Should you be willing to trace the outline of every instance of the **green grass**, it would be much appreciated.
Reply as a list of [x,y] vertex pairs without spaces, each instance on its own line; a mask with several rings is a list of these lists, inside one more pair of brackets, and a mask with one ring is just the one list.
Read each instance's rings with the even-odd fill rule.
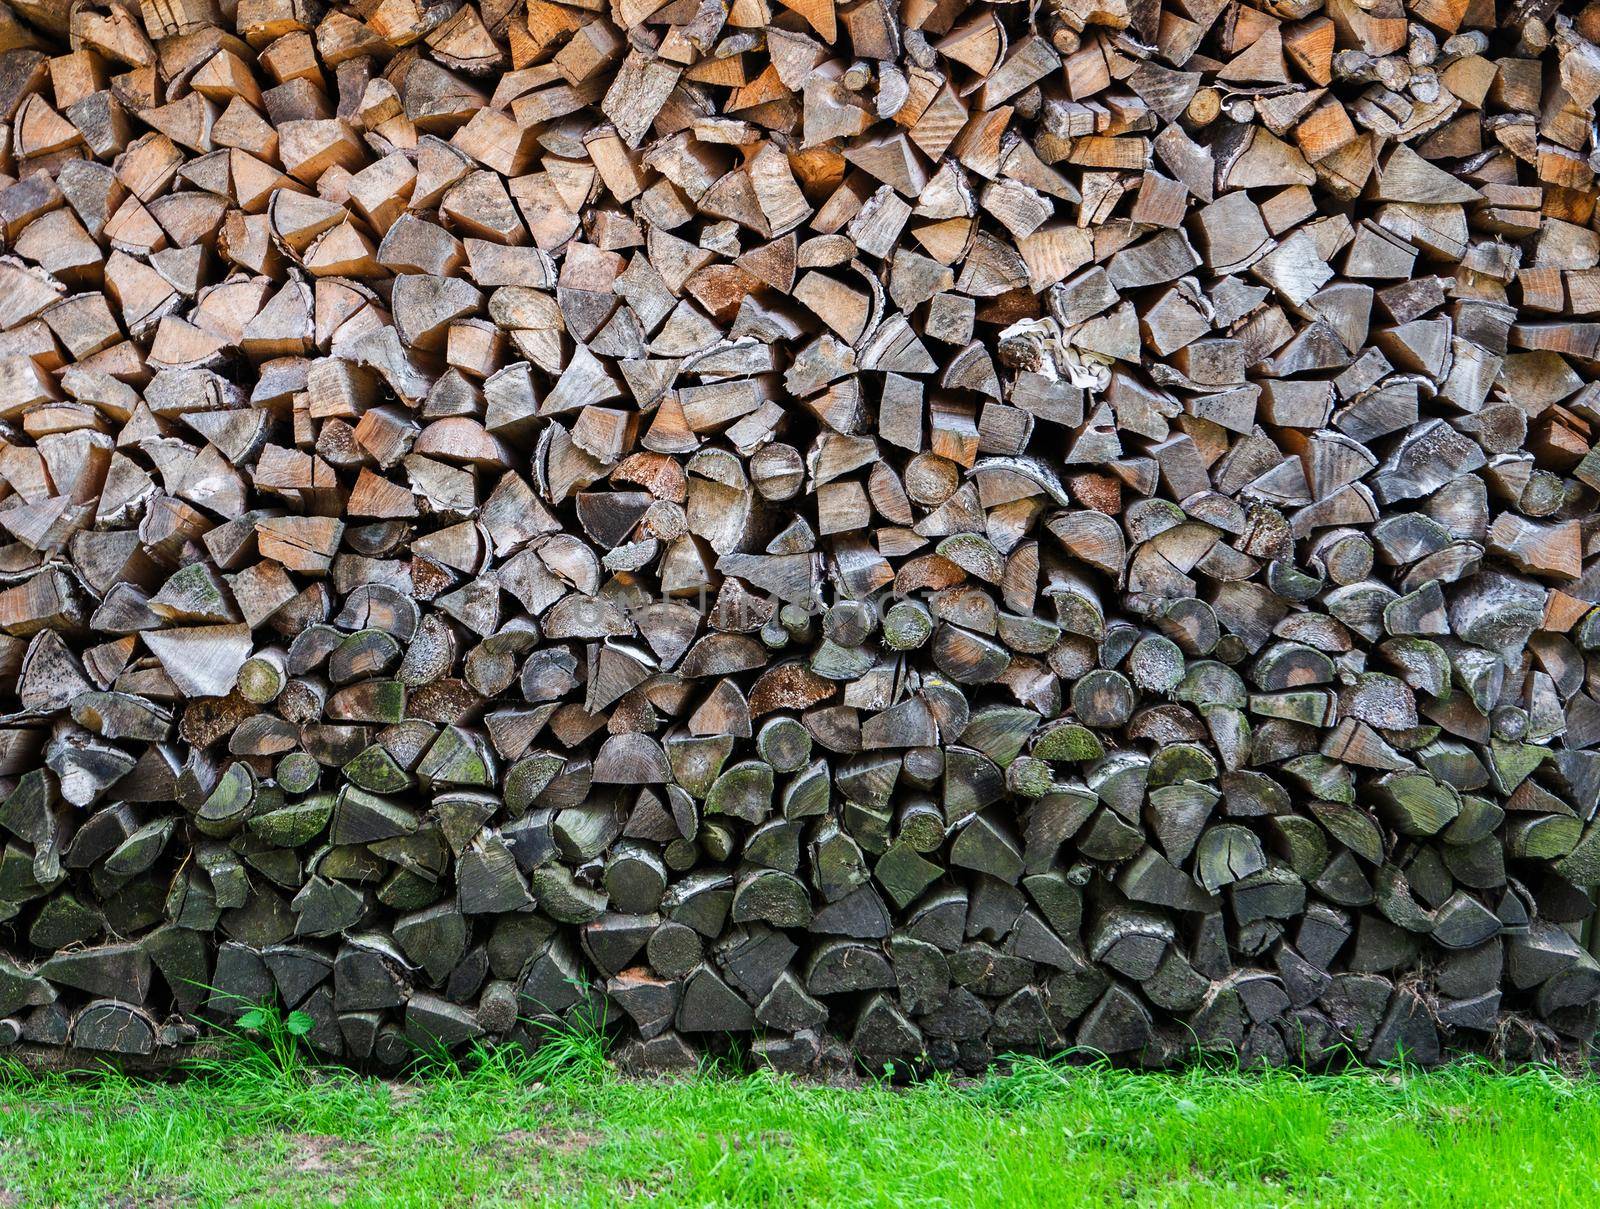
[[175,1082],[150,1084],[107,1073],[91,1077],[33,1076],[0,1061],[0,1205],[606,1205],[647,1197],[672,1204],[896,1206],[1058,1204],[1552,1206],[1593,1203],[1600,1187],[1600,1085],[1540,1068],[1507,1073],[1471,1063],[1425,1075],[1400,1071],[1325,1076],[1216,1072],[1156,1075],[1022,1059],[1011,1073],[969,1084],[937,1079],[905,1090],[872,1083],[849,1088],[800,1084],[766,1075],[639,1082],[610,1075],[596,1037],[573,1034],[557,1062],[494,1054],[461,1065],[432,1061],[422,1077],[400,1083],[315,1072],[266,1041]]

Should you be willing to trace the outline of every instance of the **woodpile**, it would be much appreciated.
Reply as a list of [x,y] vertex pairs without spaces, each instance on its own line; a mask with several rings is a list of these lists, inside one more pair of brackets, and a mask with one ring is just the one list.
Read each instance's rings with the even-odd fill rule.
[[758,1058],[797,1072],[843,1061],[978,1070],[999,1053],[1081,1046],[1152,1064],[1233,1048],[1248,1061],[1415,1058],[1478,1045],[1525,1057],[1592,1037],[1600,977],[1586,934],[1600,877],[1600,220],[1600,5],[1528,0],[349,0],[8,0],[0,26],[0,1041],[149,1054],[265,1001],[309,1014],[313,1047],[333,1059],[396,1065],[421,1046],[538,1035],[527,1019],[605,1009],[638,1066],[674,1067],[740,1033]]

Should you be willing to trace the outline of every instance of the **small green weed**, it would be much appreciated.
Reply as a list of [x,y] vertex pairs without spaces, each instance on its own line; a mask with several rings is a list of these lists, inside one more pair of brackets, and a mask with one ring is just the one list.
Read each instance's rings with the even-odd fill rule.
[[307,1039],[315,1024],[310,1014],[297,1010],[285,1013],[273,1002],[253,1002],[234,996],[224,996],[235,1000],[243,1009],[232,1025],[213,1020],[212,1025],[220,1040],[216,1053],[189,1058],[184,1064],[185,1073],[213,1081],[236,1081],[275,1084],[301,1084],[320,1068]]

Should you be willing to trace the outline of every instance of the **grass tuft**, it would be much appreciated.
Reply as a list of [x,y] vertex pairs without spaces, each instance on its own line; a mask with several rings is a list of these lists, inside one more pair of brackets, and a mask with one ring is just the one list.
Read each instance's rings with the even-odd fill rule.
[[587,984],[578,983],[583,999],[564,1015],[544,1014],[519,1019],[526,1041],[513,1040],[492,1044],[475,1041],[459,1056],[441,1047],[420,1047],[405,1075],[413,1081],[444,1081],[475,1089],[518,1089],[603,1084],[615,1074],[609,1057],[614,1034],[603,997],[587,994]]
[[612,1037],[605,998],[586,994],[583,1000],[563,1017],[541,1015],[525,1020],[524,1025],[536,1042],[535,1048],[527,1055],[528,1071],[538,1082],[547,1084],[602,1083],[611,1078],[612,1070],[608,1057]]

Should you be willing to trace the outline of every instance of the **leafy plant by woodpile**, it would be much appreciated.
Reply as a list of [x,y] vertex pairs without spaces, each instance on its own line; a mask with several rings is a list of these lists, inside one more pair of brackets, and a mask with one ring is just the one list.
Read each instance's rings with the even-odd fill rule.
[[507,1035],[538,1040],[553,1017],[623,1023],[630,1062],[681,1067],[726,1033],[778,1067],[982,1068],[1000,1051],[1078,1046],[1158,1064],[1229,1046],[1249,1060],[1434,1058],[1452,1044],[1539,1053],[1593,1034],[1600,967],[1581,942],[1600,874],[1599,613],[1600,227],[1594,214],[1600,6],[1472,0],[1098,0],[777,0],[11,0],[0,8],[0,643],[0,1040],[149,1055],[254,1006],[290,1014],[319,1055],[378,1065]]

